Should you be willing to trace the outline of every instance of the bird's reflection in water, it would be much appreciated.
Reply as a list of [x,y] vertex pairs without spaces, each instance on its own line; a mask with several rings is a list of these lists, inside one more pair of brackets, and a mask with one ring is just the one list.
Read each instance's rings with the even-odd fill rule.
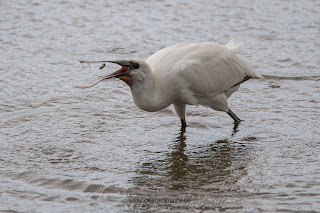
[[231,168],[233,160],[235,156],[232,156],[236,148],[230,145],[231,138],[237,133],[238,124],[234,123],[233,131],[230,137],[221,140],[217,140],[207,146],[195,149],[190,152],[187,148],[186,139],[187,139],[185,130],[182,129],[172,146],[172,151],[167,154],[167,159],[170,163],[167,171],[172,183],[168,187],[174,190],[189,189],[195,187],[207,187],[211,188],[213,183],[217,183],[221,184],[229,179],[228,175],[232,173],[233,168]]
[[244,143],[233,141],[233,137],[237,131],[238,125],[234,125],[233,132],[229,137],[211,142],[206,142],[207,145],[197,146],[197,142],[191,143],[187,138],[186,131],[182,129],[176,138],[170,144],[170,151],[163,156],[149,161],[141,163],[137,171],[137,175],[134,179],[133,182],[137,188],[164,190],[188,190],[192,189],[217,190],[229,189],[234,188],[233,184],[244,174],[246,173],[245,168],[248,157],[247,149]]
[[177,143],[174,143],[172,148],[172,152],[168,153],[168,158],[171,162],[168,170],[168,174],[172,177],[173,180],[178,180],[186,175],[187,171],[188,163],[188,157],[185,153],[186,144],[185,142],[186,138],[185,133],[185,128],[182,128],[179,135],[175,141]]

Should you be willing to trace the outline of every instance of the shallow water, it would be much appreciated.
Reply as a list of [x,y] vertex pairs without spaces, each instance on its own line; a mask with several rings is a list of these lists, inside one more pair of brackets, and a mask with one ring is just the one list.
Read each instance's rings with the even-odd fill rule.
[[[212,212],[320,212],[320,127],[320,64],[319,59],[320,15],[320,1],[235,1],[142,1],[79,1],[63,0],[52,3],[43,1],[0,1],[0,147],[0,212]],[[140,110],[133,103],[130,92],[126,85],[118,80],[111,80],[85,90],[74,88],[78,83],[102,76],[114,69],[108,65],[107,69],[99,70],[99,65],[89,67],[78,63],[79,59],[109,59],[146,58],[157,50],[176,43],[210,41],[223,44],[236,37],[242,37],[245,43],[241,53],[266,79],[247,81],[230,99],[230,108],[244,121],[236,128],[227,114],[206,108],[193,106],[187,108],[188,126],[185,133],[180,131],[180,121],[169,108],[155,113],[148,113]]]

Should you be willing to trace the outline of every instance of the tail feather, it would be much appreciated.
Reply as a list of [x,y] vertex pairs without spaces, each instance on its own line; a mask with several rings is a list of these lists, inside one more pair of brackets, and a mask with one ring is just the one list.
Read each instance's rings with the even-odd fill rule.
[[243,44],[243,42],[241,38],[234,38],[236,39],[232,39],[229,43],[225,45],[226,47],[227,48],[232,51],[236,53],[238,53],[239,52],[241,47]]

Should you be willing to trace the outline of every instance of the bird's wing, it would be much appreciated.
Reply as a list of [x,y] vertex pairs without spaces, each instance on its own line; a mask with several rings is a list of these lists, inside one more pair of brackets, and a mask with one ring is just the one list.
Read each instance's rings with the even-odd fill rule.
[[246,62],[224,46],[208,44],[203,44],[203,47],[196,48],[195,50],[186,55],[183,59],[176,63],[173,72],[179,72],[182,79],[184,79],[188,86],[195,94],[205,97],[209,97],[223,93],[241,82],[247,77],[255,77],[254,73],[255,73],[251,66]]
[[179,79],[180,82],[175,82],[179,84],[183,83],[190,90],[197,95],[205,97],[209,97],[220,94],[226,91],[243,81],[246,76],[256,78],[260,76],[246,61],[242,59],[233,52],[224,46],[211,43],[196,43],[192,44],[177,44],[161,50],[148,58],[147,62],[158,76],[174,76],[174,79]]

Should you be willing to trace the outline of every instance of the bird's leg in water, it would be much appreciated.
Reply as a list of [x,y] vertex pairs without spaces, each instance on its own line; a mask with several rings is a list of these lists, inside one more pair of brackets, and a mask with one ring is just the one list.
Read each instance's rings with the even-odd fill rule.
[[187,125],[186,124],[185,114],[186,108],[186,104],[176,103],[172,104],[174,105],[175,110],[181,121],[181,129],[185,129]]
[[239,123],[235,122],[234,123],[233,132],[231,136],[233,136],[239,131],[237,129],[239,125]]
[[230,117],[233,118],[233,119],[236,123],[240,123],[241,121],[242,120],[238,117],[229,109],[228,112],[227,112]]
[[183,119],[181,119],[181,128],[182,130],[186,128],[187,125],[185,120]]

